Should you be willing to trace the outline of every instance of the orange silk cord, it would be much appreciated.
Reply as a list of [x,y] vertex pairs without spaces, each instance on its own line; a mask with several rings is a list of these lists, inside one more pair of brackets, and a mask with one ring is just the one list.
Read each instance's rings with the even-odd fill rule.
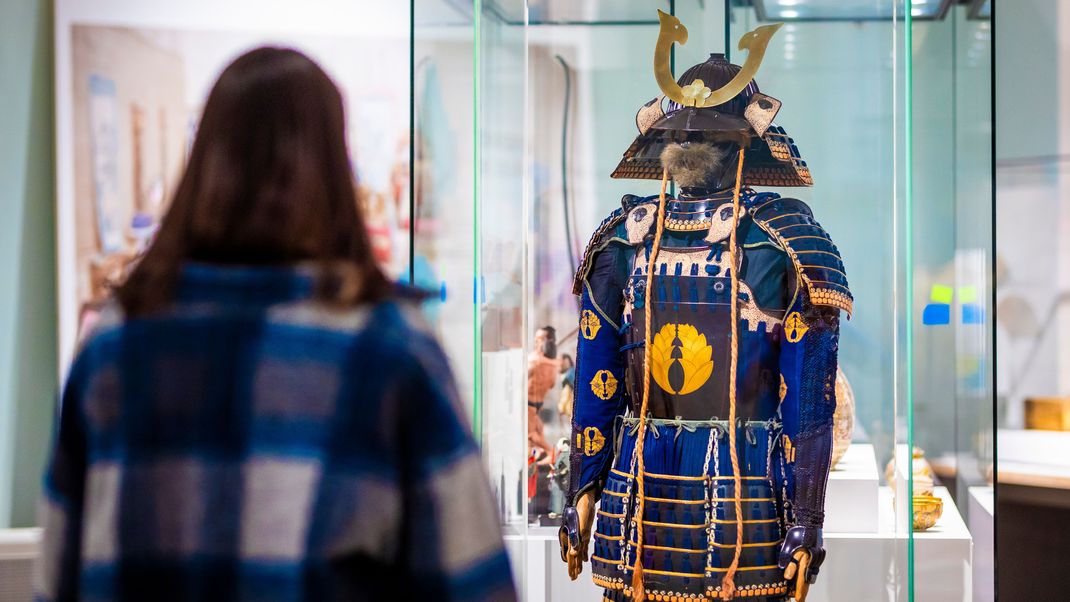
[[726,599],[732,599],[735,594],[734,578],[737,571],[743,546],[743,524],[741,494],[741,480],[736,442],[737,436],[736,414],[738,350],[738,281],[737,233],[740,205],[740,197],[744,159],[744,150],[741,145],[739,156],[733,199],[733,222],[730,239],[731,287],[731,344],[729,394],[729,437],[730,455],[733,473],[734,491],[732,495],[734,500],[736,535],[735,549],[733,559],[724,577],[722,587],[722,596]]
[[632,598],[634,602],[644,602],[646,598],[642,567],[643,531],[645,504],[644,478],[645,464],[643,457],[649,399],[650,381],[650,348],[651,334],[652,284],[656,258],[659,251],[664,228],[667,183],[669,174],[667,167],[663,172],[655,234],[647,264],[646,287],[646,308],[644,316],[645,325],[644,340],[644,381],[642,402],[639,417],[639,424],[635,446],[637,499],[635,517],[636,531],[636,561],[633,569]]

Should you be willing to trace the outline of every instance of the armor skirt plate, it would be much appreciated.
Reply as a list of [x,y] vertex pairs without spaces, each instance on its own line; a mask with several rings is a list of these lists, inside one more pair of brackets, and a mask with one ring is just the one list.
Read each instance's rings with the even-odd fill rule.
[[[644,582],[650,600],[720,598],[724,577],[735,555],[736,533],[735,491],[726,423],[650,420],[644,446],[644,488],[645,496],[643,556]],[[743,546],[735,578],[736,597],[779,599],[788,589],[776,560],[783,536],[786,514],[778,425],[771,422],[747,422],[736,431],[742,495]],[[630,595],[635,558],[636,526],[633,521],[637,491],[634,452],[637,430],[634,418],[623,421],[616,439],[619,447],[597,511],[592,562],[595,583],[605,588],[607,599],[621,599]]]

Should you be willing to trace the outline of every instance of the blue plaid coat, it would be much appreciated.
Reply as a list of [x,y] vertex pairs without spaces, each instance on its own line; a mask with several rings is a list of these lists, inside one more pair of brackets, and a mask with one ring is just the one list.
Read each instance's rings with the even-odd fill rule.
[[46,477],[42,517],[46,537],[38,584],[38,600],[228,600],[287,601],[308,600],[514,600],[515,595],[499,524],[478,450],[462,415],[447,361],[433,336],[423,326],[416,304],[400,301],[348,309],[329,307],[312,299],[314,272],[301,268],[223,268],[198,265],[185,268],[175,304],[161,315],[129,321],[110,308],[76,357],[64,392],[57,441]]

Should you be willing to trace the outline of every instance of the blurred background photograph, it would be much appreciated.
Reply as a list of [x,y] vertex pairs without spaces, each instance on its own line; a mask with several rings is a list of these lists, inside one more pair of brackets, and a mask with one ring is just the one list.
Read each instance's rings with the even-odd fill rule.
[[[67,358],[78,335],[92,325],[99,307],[133,260],[148,246],[183,170],[207,92],[224,65],[245,51],[266,44],[298,48],[321,62],[344,92],[349,123],[347,137],[354,156],[354,176],[359,181],[378,260],[395,277],[408,270],[409,232],[409,96],[407,14],[394,15],[375,36],[329,31],[322,35],[281,34],[286,24],[259,23],[260,32],[247,27],[226,31],[215,12],[205,8],[202,29],[170,29],[138,26],[126,10],[114,15],[111,26],[105,10],[82,23],[73,18],[64,44],[70,57],[59,66],[69,68],[69,81],[57,80],[59,113],[70,118],[70,129],[60,128],[58,153],[72,169],[59,177],[61,219],[73,227],[73,254],[63,253],[60,286],[71,314],[62,316],[62,350]],[[192,4],[184,12],[190,17],[202,10]]]

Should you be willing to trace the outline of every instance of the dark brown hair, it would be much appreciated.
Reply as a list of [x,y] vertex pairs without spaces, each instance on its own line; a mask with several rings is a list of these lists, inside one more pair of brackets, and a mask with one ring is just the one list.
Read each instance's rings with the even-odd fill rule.
[[325,72],[308,57],[292,49],[264,47],[245,53],[225,69],[209,94],[186,168],[156,238],[116,295],[128,315],[137,316],[160,310],[173,300],[184,262],[241,265],[276,265],[315,261],[322,267],[317,297],[340,305],[379,300],[389,294],[392,286],[376,264],[360,207],[345,140],[345,119],[341,94]]

